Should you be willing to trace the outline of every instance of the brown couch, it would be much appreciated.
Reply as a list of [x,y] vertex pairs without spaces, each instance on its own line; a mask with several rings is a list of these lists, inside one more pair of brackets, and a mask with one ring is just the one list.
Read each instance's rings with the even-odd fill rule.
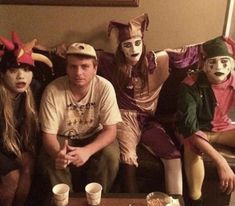
[[[161,92],[158,108],[156,114],[160,121],[164,126],[166,130],[173,139],[177,146],[181,149],[178,141],[174,136],[174,116],[176,109],[177,92],[179,84],[184,77],[189,68],[178,70],[171,69],[171,74],[165,83]],[[164,174],[163,165],[160,160],[161,159],[155,157],[140,144],[137,149],[139,166],[137,172],[137,178],[139,189],[141,193],[148,193],[154,191],[165,191],[164,184]],[[218,177],[215,166],[207,156],[204,159],[205,164],[206,176],[203,186],[204,202],[205,206],[223,206],[229,203],[229,196],[219,190],[218,181]],[[29,205],[47,205],[47,197],[50,192],[50,189],[48,179],[45,175],[40,172],[40,168],[37,168],[37,172],[29,200]],[[56,69],[52,72],[43,64],[37,64],[37,67],[35,71],[35,78],[40,80],[43,84],[44,87],[53,79],[62,75],[65,74],[64,68],[65,64],[64,59],[52,54],[48,54],[46,51],[46,55],[50,56]],[[120,185],[122,180],[119,175],[118,175],[111,192],[122,192]],[[184,176],[184,198],[187,206],[187,183]],[[231,156],[226,158],[235,172],[235,158],[230,158]],[[235,155],[235,150],[230,148],[223,148],[223,152]],[[191,69],[196,68],[197,65],[192,65]]]

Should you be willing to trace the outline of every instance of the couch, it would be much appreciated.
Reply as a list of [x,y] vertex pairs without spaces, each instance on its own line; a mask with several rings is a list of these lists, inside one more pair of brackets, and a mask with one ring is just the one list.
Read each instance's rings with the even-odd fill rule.
[[[171,74],[165,83],[161,92],[156,115],[165,128],[167,132],[172,138],[175,143],[182,152],[184,152],[174,134],[174,115],[176,111],[177,91],[179,84],[186,75],[188,71],[196,69],[198,58],[194,61],[191,61],[190,66],[184,66],[179,70],[176,68],[178,64],[170,63],[171,70]],[[137,180],[139,189],[141,193],[148,193],[154,191],[165,191],[164,184],[164,174],[163,165],[159,158],[157,158],[150,153],[143,145],[139,145],[137,150],[139,166],[137,172]],[[230,196],[223,193],[219,190],[218,181],[218,177],[215,166],[208,157],[204,156],[204,160],[206,173],[206,177],[203,185],[204,203],[205,206],[223,206],[228,204]],[[44,87],[53,79],[62,75],[65,74],[65,63],[64,59],[56,55],[43,51],[39,51],[49,56],[52,60],[56,69],[53,71],[49,70],[45,65],[38,63],[34,74],[35,78],[42,82]],[[48,179],[45,175],[41,173],[39,168],[37,171],[29,200],[29,205],[47,205],[47,201],[46,194],[50,194],[50,188]],[[226,158],[235,172],[235,150],[227,147],[220,147],[221,151],[226,155],[227,154]],[[111,192],[122,192],[121,185],[122,178],[118,175]],[[186,205],[188,204],[187,186],[187,182],[184,175],[183,181],[184,183],[184,197]],[[44,194],[43,198],[38,195],[38,191]],[[171,59],[175,60],[170,51],[169,53]],[[197,46],[194,51],[198,51]]]

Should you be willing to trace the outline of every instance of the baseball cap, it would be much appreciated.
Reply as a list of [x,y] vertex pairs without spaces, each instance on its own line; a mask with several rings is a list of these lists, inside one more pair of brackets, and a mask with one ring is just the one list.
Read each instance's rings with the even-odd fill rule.
[[95,50],[91,45],[83,43],[74,43],[69,46],[67,51],[66,54],[77,54],[84,55],[88,56],[93,57],[96,59],[97,59],[96,51]]

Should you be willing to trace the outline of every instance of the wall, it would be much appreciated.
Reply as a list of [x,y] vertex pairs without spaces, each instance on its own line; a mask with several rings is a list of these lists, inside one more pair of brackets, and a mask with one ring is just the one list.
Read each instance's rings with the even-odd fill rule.
[[230,35],[235,41],[235,5],[234,3],[233,14],[231,25],[230,31]]
[[102,48],[109,51],[113,51],[114,47],[114,43],[107,36],[106,30],[109,22],[112,19],[126,21],[130,18],[134,17],[144,12],[149,13],[150,22],[149,29],[145,36],[145,41],[149,49],[153,49],[157,50],[167,48],[173,48],[188,44],[192,44],[207,40],[222,34],[227,1],[223,0],[140,0],[140,7],[101,7],[43,6],[11,5],[0,5],[0,34],[9,38],[10,31],[14,30],[18,32],[24,41],[30,40],[36,37],[38,39],[38,43],[47,46],[53,46],[62,42],[69,43],[75,41],[84,41],[92,44],[97,48]]

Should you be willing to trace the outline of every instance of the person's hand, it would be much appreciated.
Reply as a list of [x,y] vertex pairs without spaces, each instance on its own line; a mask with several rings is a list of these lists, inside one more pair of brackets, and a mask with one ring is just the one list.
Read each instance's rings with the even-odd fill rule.
[[[51,48],[48,48],[42,45],[38,44],[33,47],[35,48],[43,51],[47,51],[53,53],[54,53],[59,56],[63,58],[66,58],[66,55],[67,47],[65,43],[61,43],[61,44],[55,46]],[[1,51],[0,49],[0,53],[1,55]],[[1,43],[0,46],[1,48]]]
[[223,159],[220,163],[218,167],[217,168],[220,180],[220,186],[222,191],[227,193],[228,194],[229,194],[234,191],[235,191],[235,175],[233,171],[230,167],[225,159]]
[[57,45],[55,48],[55,53],[59,56],[63,58],[66,58],[66,54],[67,48],[65,44],[63,43],[64,44]]
[[55,158],[55,165],[56,169],[63,169],[67,167],[70,163],[71,159],[70,161],[71,158],[67,155],[68,146],[68,142],[69,141],[65,140],[64,144],[60,151],[57,154]]
[[77,167],[82,166],[89,158],[91,156],[90,152],[85,148],[87,147],[76,147],[68,146],[68,148],[69,152],[67,154],[68,156],[73,157],[72,164],[76,166]]

